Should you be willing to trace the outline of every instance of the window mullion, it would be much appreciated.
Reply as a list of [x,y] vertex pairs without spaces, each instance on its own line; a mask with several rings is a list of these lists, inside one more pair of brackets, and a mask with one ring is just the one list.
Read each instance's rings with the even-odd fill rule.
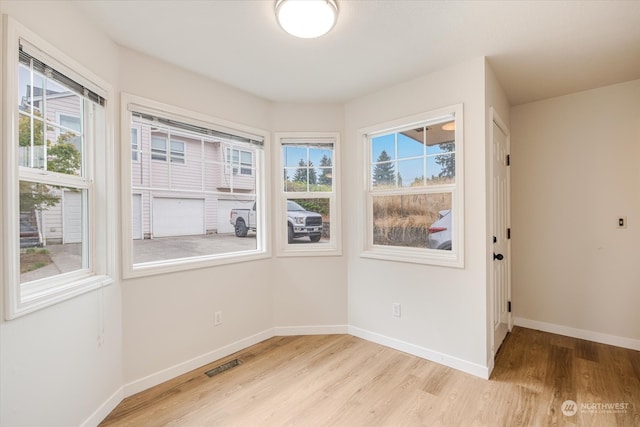
[[19,170],[19,176],[20,180],[56,186],[70,187],[74,188],[83,189],[89,188],[89,180],[83,177],[73,175],[69,175],[52,172],[42,171],[38,169],[28,168],[20,165]]

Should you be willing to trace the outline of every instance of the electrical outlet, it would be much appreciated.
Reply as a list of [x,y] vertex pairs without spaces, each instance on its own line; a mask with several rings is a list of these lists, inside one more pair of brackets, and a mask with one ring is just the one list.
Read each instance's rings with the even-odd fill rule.
[[627,228],[627,217],[625,216],[621,216],[617,217],[617,228]]
[[399,303],[393,303],[392,306],[392,315],[396,317],[401,317],[401,304]]
[[222,324],[222,311],[216,311],[214,314],[214,326],[218,326]]

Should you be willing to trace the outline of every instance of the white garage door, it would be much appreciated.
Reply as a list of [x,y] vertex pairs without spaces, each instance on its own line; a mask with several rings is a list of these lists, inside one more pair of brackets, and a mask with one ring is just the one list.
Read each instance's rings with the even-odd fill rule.
[[166,198],[153,198],[153,237],[160,237],[190,235],[197,235],[205,233],[204,215],[204,199]]
[[142,239],[142,194],[132,194],[132,239]]
[[80,243],[82,240],[82,192],[78,191],[69,191],[65,190],[63,194],[63,243]]
[[229,220],[230,216],[230,211],[233,209],[251,209],[255,201],[229,200],[220,199],[218,202],[217,227],[217,233],[234,233],[234,227],[231,225]]

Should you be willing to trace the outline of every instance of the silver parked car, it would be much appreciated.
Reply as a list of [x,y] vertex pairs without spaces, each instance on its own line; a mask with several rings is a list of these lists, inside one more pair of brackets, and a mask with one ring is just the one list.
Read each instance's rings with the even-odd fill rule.
[[428,236],[427,247],[432,249],[447,250],[452,250],[451,236],[451,220],[452,218],[451,209],[439,211],[439,219],[434,222],[428,229]]

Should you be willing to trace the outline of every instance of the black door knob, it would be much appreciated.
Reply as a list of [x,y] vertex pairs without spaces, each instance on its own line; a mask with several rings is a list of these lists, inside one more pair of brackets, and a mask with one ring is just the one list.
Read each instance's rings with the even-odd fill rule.
[[498,254],[494,253],[493,255],[493,259],[496,260],[496,259],[499,260],[503,260],[504,256],[502,254]]

